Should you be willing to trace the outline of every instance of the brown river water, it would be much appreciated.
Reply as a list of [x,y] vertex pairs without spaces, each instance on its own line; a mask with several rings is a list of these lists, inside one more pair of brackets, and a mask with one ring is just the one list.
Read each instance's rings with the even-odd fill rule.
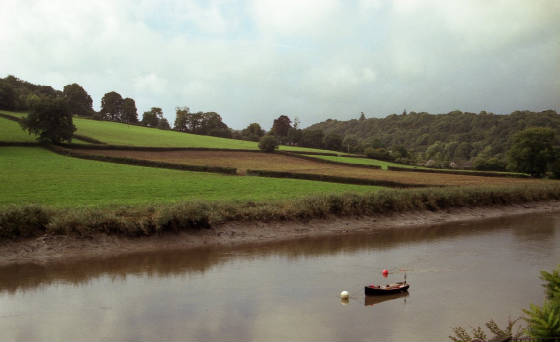
[[[240,247],[158,252],[44,265],[30,264],[14,265],[0,268],[0,340],[298,340],[447,340],[454,326],[478,326],[493,318],[503,326],[509,317],[516,318],[531,303],[541,304],[544,298],[538,271],[553,269],[560,261],[560,213],[511,217],[475,222],[344,235],[333,237],[310,238],[260,245],[249,245]],[[411,287],[407,295],[382,298],[369,298],[364,295],[364,285],[402,280],[405,271]],[[342,290],[350,291],[350,300],[344,304],[338,297]],[[380,273],[385,267],[392,272],[386,280]]]

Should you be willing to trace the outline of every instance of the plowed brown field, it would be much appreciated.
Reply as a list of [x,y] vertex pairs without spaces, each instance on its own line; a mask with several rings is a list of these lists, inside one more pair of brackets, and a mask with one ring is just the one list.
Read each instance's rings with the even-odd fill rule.
[[411,172],[389,171],[330,164],[301,159],[280,154],[253,152],[221,151],[168,151],[164,152],[144,151],[110,150],[87,150],[73,149],[74,151],[85,154],[139,159],[179,164],[213,166],[233,167],[238,169],[242,175],[246,169],[281,171],[316,174],[387,181],[409,184],[438,185],[497,185],[547,182],[542,180],[501,177],[488,177],[434,173]]

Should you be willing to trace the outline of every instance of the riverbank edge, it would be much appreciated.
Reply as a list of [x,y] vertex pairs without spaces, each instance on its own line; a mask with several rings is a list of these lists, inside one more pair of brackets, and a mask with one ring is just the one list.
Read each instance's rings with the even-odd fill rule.
[[33,263],[43,264],[70,261],[83,258],[95,258],[112,257],[129,254],[161,251],[162,250],[185,250],[206,247],[232,247],[250,244],[262,244],[304,238],[309,238],[332,235],[372,232],[381,230],[432,226],[457,222],[473,222],[504,217],[529,214],[560,212],[560,200],[527,202],[522,204],[499,205],[469,208],[465,207],[450,208],[435,211],[425,210],[418,210],[359,217],[330,217],[310,220],[306,222],[296,221],[272,222],[231,222],[218,225],[213,228],[190,232],[167,233],[160,235],[133,238],[99,233],[84,237],[64,235],[46,235],[17,241],[5,241],[0,244],[0,266],[7,266],[12,264]]

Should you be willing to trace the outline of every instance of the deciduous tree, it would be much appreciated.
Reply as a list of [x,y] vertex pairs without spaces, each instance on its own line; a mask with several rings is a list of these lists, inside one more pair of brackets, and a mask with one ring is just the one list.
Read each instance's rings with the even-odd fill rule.
[[537,127],[539,128],[529,128],[517,133],[513,137],[513,143],[508,153],[508,157],[510,162],[510,168],[516,171],[528,173],[534,176],[541,176],[545,174],[549,165],[554,162],[555,156],[553,147],[554,139],[554,131],[549,128]]
[[91,116],[93,113],[92,103],[93,103],[91,96],[87,93],[83,87],[76,83],[71,84],[67,85],[63,88],[63,94],[66,99],[68,103],[69,109],[71,113],[83,116]]
[[114,91],[105,94],[101,101],[101,110],[100,112],[102,119],[106,120],[115,121],[121,121],[122,109],[123,99],[121,95]]
[[137,108],[135,104],[135,101],[131,98],[126,98],[122,101],[121,112],[121,118],[122,122],[130,124],[138,123],[138,117]]
[[284,115],[280,115],[277,119],[274,120],[273,125],[271,130],[272,134],[278,137],[286,137],[290,128],[291,128],[291,121],[288,116]]
[[72,119],[72,115],[69,110],[68,105],[65,99],[60,97],[43,97],[39,100],[34,102],[27,117],[21,121],[21,125],[28,133],[38,135],[38,140],[42,142],[53,143],[60,143],[64,141],[70,142],[76,128],[73,124]]
[[246,128],[241,131],[243,138],[248,140],[255,141],[259,141],[262,136],[264,136],[265,132],[258,123],[251,123]]

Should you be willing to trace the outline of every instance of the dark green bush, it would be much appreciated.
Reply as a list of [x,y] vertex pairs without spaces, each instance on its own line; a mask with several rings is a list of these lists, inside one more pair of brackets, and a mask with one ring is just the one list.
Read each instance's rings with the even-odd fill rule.
[[278,147],[279,143],[275,136],[270,135],[266,135],[261,138],[258,145],[260,150],[261,150],[268,153],[274,152]]

